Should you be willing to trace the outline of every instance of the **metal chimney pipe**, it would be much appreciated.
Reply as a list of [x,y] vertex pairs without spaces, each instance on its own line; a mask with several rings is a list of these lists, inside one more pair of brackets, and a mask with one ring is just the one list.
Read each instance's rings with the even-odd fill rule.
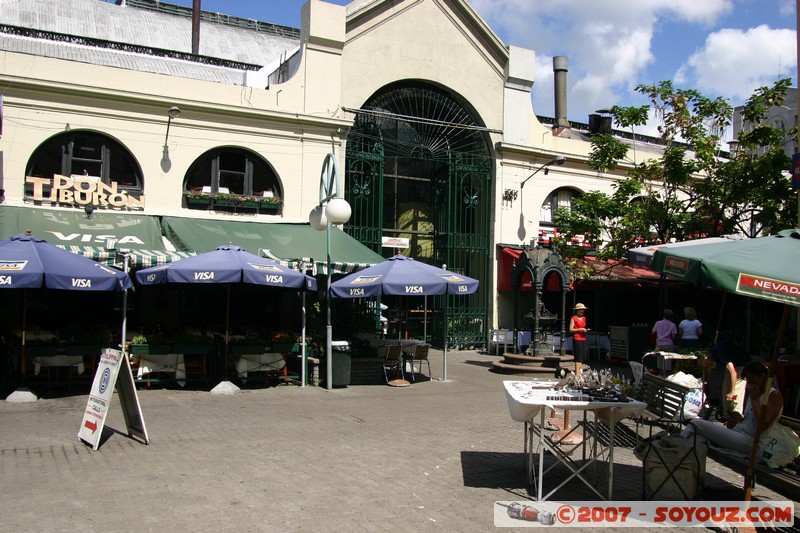
[[192,55],[199,55],[200,37],[200,22],[201,0],[193,0],[192,15]]
[[567,118],[567,83],[568,57],[564,56],[555,56],[553,59],[554,81],[554,88],[556,128],[571,128]]

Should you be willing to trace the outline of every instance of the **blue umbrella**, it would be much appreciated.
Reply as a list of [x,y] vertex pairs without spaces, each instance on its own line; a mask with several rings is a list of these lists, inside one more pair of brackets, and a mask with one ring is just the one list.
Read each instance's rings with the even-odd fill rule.
[[30,235],[20,234],[12,236],[9,240],[0,242],[0,288],[42,288],[90,291],[102,291],[125,290],[133,287],[130,277],[124,272],[101,264],[95,261],[64,250]]
[[191,283],[206,284],[223,283],[227,285],[225,339],[226,355],[228,346],[230,311],[230,283],[244,283],[290,289],[315,291],[317,287],[315,278],[281,265],[269,259],[260,257],[247,252],[244,248],[230,244],[217,247],[215,250],[159,266],[139,270],[136,274],[136,281],[143,285],[150,285],[168,283]]
[[344,298],[372,297],[384,294],[389,295],[422,296],[452,294],[468,295],[476,292],[479,286],[478,280],[417,261],[402,254],[398,254],[382,262],[349,275],[333,283],[331,289],[334,296]]
[[[27,288],[45,288],[84,291],[124,291],[133,287],[131,280],[127,273],[101,264],[93,260],[67,251],[29,234],[16,234],[6,241],[0,242],[0,288],[24,288],[23,298],[21,357],[25,365]],[[126,306],[123,306],[123,332],[125,325]]]
[[[353,298],[370,297],[382,295],[426,296],[433,295],[467,295],[475,293],[479,287],[479,281],[469,277],[418,261],[401,254],[397,254],[380,263],[351,274],[331,284],[331,291],[334,297]],[[447,335],[445,334],[443,354],[443,380],[447,380]],[[447,323],[447,318],[445,314],[445,328]]]
[[224,245],[211,251],[163,265],[139,270],[136,274],[137,282],[144,285],[167,283],[242,283],[316,291],[316,279],[303,273],[291,269],[273,261],[249,253],[243,248],[233,245]]

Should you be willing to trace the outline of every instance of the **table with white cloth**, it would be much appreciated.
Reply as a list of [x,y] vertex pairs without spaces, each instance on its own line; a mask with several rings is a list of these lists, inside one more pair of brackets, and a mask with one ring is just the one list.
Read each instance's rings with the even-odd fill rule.
[[176,382],[181,386],[185,386],[186,382],[186,371],[184,359],[184,354],[161,354],[159,355],[151,354],[139,356],[137,375],[137,379],[142,379],[146,374],[157,373],[171,373],[175,375]]
[[[536,381],[503,381],[511,418],[518,422],[524,422],[524,436],[525,470],[529,483],[535,484],[536,496],[539,501],[545,501],[573,478],[578,478],[597,494],[598,498],[611,500],[613,491],[614,433],[616,424],[624,418],[637,415],[646,408],[646,404],[635,400],[619,401],[597,401],[579,392],[544,389]],[[551,409],[558,409],[572,411],[583,411],[585,436],[579,445],[567,444],[567,437],[554,438],[545,428],[545,413]],[[601,460],[607,455],[608,487],[607,494],[603,495],[597,488],[597,481],[587,477],[587,468]],[[544,475],[559,464],[566,466],[572,474],[547,494],[543,493]],[[610,436],[607,444],[599,443],[596,435],[598,418],[602,420],[609,426]],[[558,461],[544,470],[544,457],[546,452],[551,452]],[[587,422],[588,411],[594,412],[595,422],[590,426]],[[572,458],[579,448],[581,455],[580,462]],[[538,455],[538,476],[534,455]],[[537,442],[534,447],[534,437]]]
[[266,372],[269,374],[278,374],[283,370],[286,364],[283,353],[277,353],[268,352],[259,354],[244,354],[240,355],[236,363],[236,369],[238,377],[245,383],[249,372]]
[[52,356],[40,356],[30,357],[29,360],[34,364],[34,375],[38,376],[41,370],[41,367],[76,367],[78,374],[84,374],[85,368],[83,357],[79,355],[54,355]]
[[656,351],[654,352],[647,352],[642,357],[642,362],[646,367],[645,361],[651,358],[655,358],[660,377],[665,377],[672,372],[672,361],[691,360],[695,360],[698,358],[694,355],[660,351]]

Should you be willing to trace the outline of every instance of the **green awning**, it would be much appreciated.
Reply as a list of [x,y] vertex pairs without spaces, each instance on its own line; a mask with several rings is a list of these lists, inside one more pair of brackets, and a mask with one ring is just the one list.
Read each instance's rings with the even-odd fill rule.
[[[230,243],[245,248],[248,252],[268,257],[286,264],[296,260],[313,260],[316,273],[327,273],[327,251],[326,232],[316,230],[308,224],[270,223],[170,217],[163,217],[162,224],[166,237],[180,250],[201,253],[210,251],[221,245]],[[383,261],[384,258],[334,226],[331,232],[331,255],[332,271],[338,273],[350,273]]]
[[16,234],[25,233],[30,230],[32,235],[77,254],[89,257],[104,264],[113,265],[118,255],[108,249],[112,246],[119,250],[129,250],[132,268],[152,266],[180,259],[191,255],[183,252],[172,252],[165,249],[161,228],[157,217],[147,215],[96,210],[90,217],[82,211],[66,209],[47,209],[32,207],[0,206],[0,239],[7,239]]

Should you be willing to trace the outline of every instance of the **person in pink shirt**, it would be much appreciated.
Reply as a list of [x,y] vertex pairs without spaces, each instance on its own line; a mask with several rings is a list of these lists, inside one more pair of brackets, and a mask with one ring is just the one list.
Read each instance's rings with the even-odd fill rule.
[[655,336],[655,351],[674,351],[677,349],[676,342],[676,338],[678,334],[677,328],[675,324],[672,320],[674,312],[670,309],[665,309],[663,313],[663,319],[656,322],[652,328],[652,332]]

